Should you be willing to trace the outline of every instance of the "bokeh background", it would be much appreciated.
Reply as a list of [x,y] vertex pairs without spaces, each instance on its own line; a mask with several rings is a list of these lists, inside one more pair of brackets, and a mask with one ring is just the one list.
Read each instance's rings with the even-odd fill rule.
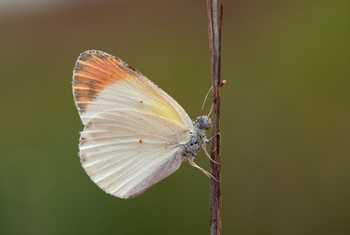
[[[174,174],[139,197],[131,200],[119,200],[104,193],[91,182],[80,166],[77,154],[78,135],[82,127],[72,99],[71,88],[72,68],[79,53],[87,49],[101,49],[120,57],[142,72],[170,94],[194,117],[200,113],[200,105],[209,87],[209,74],[206,7],[204,0],[151,1],[123,0],[104,1],[0,0],[0,75],[1,87],[0,144],[1,148],[0,177],[0,235],[27,234],[73,235],[120,234],[209,234],[208,179],[198,171],[185,164]],[[229,84],[222,90],[223,182],[223,234],[254,235],[258,234],[281,235],[333,235],[350,234],[350,160],[349,156],[350,106],[350,4],[349,0],[281,1],[261,1],[225,0],[223,47],[223,77]],[[208,168],[208,160],[201,154],[197,161]]]

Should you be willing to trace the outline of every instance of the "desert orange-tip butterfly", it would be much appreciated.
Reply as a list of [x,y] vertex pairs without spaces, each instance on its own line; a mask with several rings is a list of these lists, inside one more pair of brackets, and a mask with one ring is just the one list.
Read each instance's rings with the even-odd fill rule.
[[83,124],[84,128],[80,135],[79,154],[82,166],[93,182],[106,192],[120,198],[128,198],[136,196],[143,192],[148,188],[171,174],[179,168],[182,162],[186,160],[193,166],[201,170],[210,177],[212,176],[196,164],[194,160],[200,149],[205,150],[205,145],[208,141],[204,131],[210,128],[210,118],[206,116],[200,116],[193,122],[181,106],[170,96],[140,73],[121,60],[104,52],[96,50],[90,50],[81,53],[76,62],[73,73],[73,92],[74,100]]

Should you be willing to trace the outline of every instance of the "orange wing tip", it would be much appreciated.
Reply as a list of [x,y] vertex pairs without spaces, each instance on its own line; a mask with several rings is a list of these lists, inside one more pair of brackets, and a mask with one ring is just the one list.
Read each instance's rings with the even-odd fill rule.
[[73,72],[78,72],[82,69],[81,62],[89,61],[90,60],[95,58],[93,57],[103,60],[108,60],[108,58],[116,59],[115,58],[115,57],[104,52],[99,50],[87,50],[83,52],[82,52],[77,59],[76,63],[75,64]]
[[143,75],[138,72],[120,59],[100,50],[87,50],[80,54],[75,64],[73,71],[73,92],[76,104],[80,112],[84,112],[91,101],[95,99],[101,91],[118,81],[127,79],[131,77],[139,77]]
[[74,73],[80,71],[81,69],[81,64],[85,62],[89,63],[90,62],[108,62],[122,68],[122,69],[127,70],[131,73],[135,73],[137,75],[142,75],[139,71],[134,68],[124,61],[119,58],[100,50],[86,50],[80,54],[76,62],[74,69]]

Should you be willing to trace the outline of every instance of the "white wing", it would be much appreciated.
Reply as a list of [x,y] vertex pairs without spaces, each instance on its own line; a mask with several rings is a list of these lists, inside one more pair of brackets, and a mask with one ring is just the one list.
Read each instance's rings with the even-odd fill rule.
[[179,168],[183,159],[181,155],[181,145],[189,140],[189,132],[193,130],[193,125],[191,120],[183,109],[176,101],[141,74],[119,59],[100,51],[93,50],[82,53],[77,60],[73,74],[73,92],[76,105],[85,128],[81,134],[80,149],[80,158],[83,167],[94,182],[106,192],[121,198],[126,198],[138,195],[151,186],[169,175]]
[[80,155],[82,166],[93,181],[106,192],[120,198],[127,198],[135,196],[139,194],[152,185],[158,182],[178,169],[183,159],[180,152],[181,147],[178,145],[187,141],[188,134],[186,130],[164,119],[153,115],[131,110],[121,110],[115,111],[100,113],[87,124],[84,130],[81,134]]

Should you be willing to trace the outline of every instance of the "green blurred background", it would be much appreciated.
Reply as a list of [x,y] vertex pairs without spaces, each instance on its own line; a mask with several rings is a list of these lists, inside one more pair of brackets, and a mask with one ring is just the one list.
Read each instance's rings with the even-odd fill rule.
[[[120,235],[143,234],[208,234],[208,179],[198,171],[185,164],[177,172],[136,199],[120,200],[105,194],[92,183],[81,168],[77,155],[79,131],[82,127],[72,99],[71,88],[72,68],[79,53],[87,49],[101,49],[120,57],[142,72],[170,94],[194,117],[200,113],[200,105],[209,86],[209,75],[206,8],[204,0],[150,1],[123,0],[105,1],[1,0],[0,5],[0,49],[1,111],[0,134],[1,152],[0,175],[0,235],[25,234],[76,235],[116,234]],[[337,1],[261,1],[225,0],[223,48],[223,77],[229,84],[222,90],[223,182],[223,234],[253,235],[257,234],[288,235],[350,234],[350,161],[349,157],[350,103],[350,4],[349,0]],[[201,154],[198,158],[199,163],[207,168],[208,160]]]

